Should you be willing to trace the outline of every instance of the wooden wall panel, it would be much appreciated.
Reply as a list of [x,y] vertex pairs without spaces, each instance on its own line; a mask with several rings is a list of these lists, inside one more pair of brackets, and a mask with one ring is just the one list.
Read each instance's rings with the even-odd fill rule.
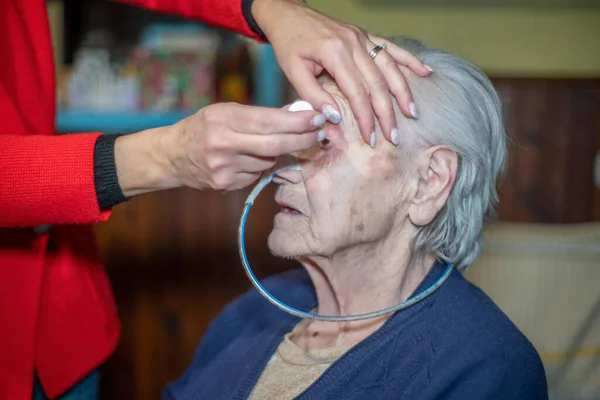
[[[157,400],[166,383],[178,377],[192,358],[196,345],[211,320],[226,303],[251,287],[238,260],[237,241],[237,225],[248,190],[226,194],[181,189],[142,196],[116,208],[109,222],[95,228],[112,282],[122,321],[122,340],[116,353],[103,368],[102,399]],[[590,220],[594,218],[594,192],[591,169],[598,138],[599,81],[508,80],[499,79],[495,81],[503,98],[511,143],[511,161],[501,188],[500,217],[505,220],[539,222],[572,222]],[[275,210],[271,186],[258,199],[248,221],[247,244],[250,261],[260,277],[293,267],[293,262],[276,259],[269,254],[266,243]]]
[[499,215],[501,219],[511,221],[568,223],[594,220],[594,201],[593,168],[598,130],[600,99],[600,82],[593,81],[497,79],[495,84],[503,100],[507,131],[510,137],[509,162],[506,174],[501,183]]

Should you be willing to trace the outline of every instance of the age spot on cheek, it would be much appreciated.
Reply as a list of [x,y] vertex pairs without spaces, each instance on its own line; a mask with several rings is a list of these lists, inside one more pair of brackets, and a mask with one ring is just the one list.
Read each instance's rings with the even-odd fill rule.
[[320,169],[321,168],[325,167],[328,163],[328,159],[326,155],[324,154],[320,154],[314,157],[313,164],[315,167]]
[[358,232],[363,232],[364,230],[364,222],[360,220],[359,216],[358,207],[354,204],[352,204],[350,208],[350,214],[349,219],[351,224],[354,225],[357,221],[356,228]]
[[329,209],[331,213],[335,208],[335,203],[334,201],[330,201],[329,204]]
[[312,164],[317,168],[323,168],[334,163],[338,161],[341,155],[341,151],[335,148],[331,148],[327,150],[322,150],[317,154],[313,157]]

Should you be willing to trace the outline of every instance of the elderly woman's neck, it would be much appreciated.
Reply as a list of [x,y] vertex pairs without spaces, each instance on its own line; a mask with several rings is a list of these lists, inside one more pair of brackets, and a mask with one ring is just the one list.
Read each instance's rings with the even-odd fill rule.
[[[401,247],[398,243],[410,243],[396,238],[392,241],[385,241],[346,249],[328,258],[314,258],[301,260],[308,272],[314,285],[318,301],[318,313],[328,315],[354,315],[386,308],[408,299],[429,271],[435,260],[433,254],[422,257],[412,257],[409,246]],[[328,345],[352,344],[365,338],[377,329],[390,315],[381,318],[348,323],[314,322],[299,325],[299,329],[310,330],[312,335],[316,331],[328,331],[330,340],[320,337],[324,347]]]
[[429,270],[435,260],[433,256],[417,257],[411,257],[410,250],[396,247],[395,251],[385,251],[374,246],[369,249],[366,245],[346,250],[327,259],[318,259],[306,260],[304,264],[308,271],[314,284],[319,304],[319,312],[335,315],[347,315],[367,312],[390,306],[407,299],[416,289]]

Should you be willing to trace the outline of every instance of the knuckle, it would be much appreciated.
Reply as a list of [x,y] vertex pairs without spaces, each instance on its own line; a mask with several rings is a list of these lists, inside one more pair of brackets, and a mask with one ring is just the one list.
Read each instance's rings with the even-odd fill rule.
[[346,34],[346,36],[347,40],[351,40],[356,42],[358,42],[362,41],[360,40],[365,38],[365,33],[363,29],[357,26],[353,25],[347,25]]
[[390,104],[385,107],[384,108],[383,112],[383,116],[387,118],[394,118],[394,120],[396,116],[396,112],[394,109],[394,105],[392,100],[390,96]]
[[221,123],[221,107],[209,107],[205,109],[204,109],[201,115],[202,122],[207,125],[216,125]]
[[371,91],[369,87],[365,85],[358,85],[352,92],[350,95],[351,97],[359,99],[362,98],[369,97],[371,93]]
[[325,46],[328,52],[332,54],[339,54],[343,53],[346,49],[346,45],[343,40],[338,37],[331,37],[326,41]]
[[212,154],[218,151],[218,138],[214,135],[210,135],[210,134],[206,136],[204,143],[205,150],[208,155]]
[[265,120],[260,117],[260,116],[257,115],[252,117],[253,119],[253,124],[259,127],[260,131],[260,133],[268,135],[274,134],[276,130],[276,125],[274,121],[272,120]]
[[268,155],[273,156],[279,155],[280,152],[282,148],[282,143],[274,137],[266,137],[266,141],[265,139],[263,146],[264,149],[264,153]]
[[397,85],[399,86],[393,88],[391,91],[395,99],[400,102],[407,100],[412,98],[412,93],[408,85]]
[[209,154],[216,153],[221,153],[225,151],[229,148],[229,142],[225,135],[218,134],[219,133],[208,134],[206,138],[205,145],[206,149]]
[[386,53],[385,52],[386,56],[384,57],[382,57],[382,67],[386,69],[393,70],[394,70],[398,69],[398,65],[394,59]]
[[375,78],[371,83],[372,91],[379,92],[385,91],[386,93],[389,89],[388,84],[384,77],[382,76]]
[[216,157],[208,157],[206,161],[206,167],[209,173],[214,176],[218,176],[220,171],[221,171],[223,164],[223,163],[220,158]]

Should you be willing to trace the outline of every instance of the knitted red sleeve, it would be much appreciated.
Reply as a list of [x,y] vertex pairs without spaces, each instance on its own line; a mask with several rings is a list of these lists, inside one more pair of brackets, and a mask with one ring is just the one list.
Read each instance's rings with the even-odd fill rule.
[[47,224],[65,224],[105,222],[110,214],[110,210],[100,212],[97,200],[94,179],[94,146],[99,134],[74,134],[61,136],[48,136],[40,135],[26,136],[0,135],[0,227],[33,226]]
[[167,13],[177,14],[190,19],[196,19],[201,20],[208,24],[226,29],[230,31],[238,33],[257,40],[262,41],[260,37],[250,28],[244,17],[242,10],[242,0],[116,0],[122,2],[129,3],[152,10]]

